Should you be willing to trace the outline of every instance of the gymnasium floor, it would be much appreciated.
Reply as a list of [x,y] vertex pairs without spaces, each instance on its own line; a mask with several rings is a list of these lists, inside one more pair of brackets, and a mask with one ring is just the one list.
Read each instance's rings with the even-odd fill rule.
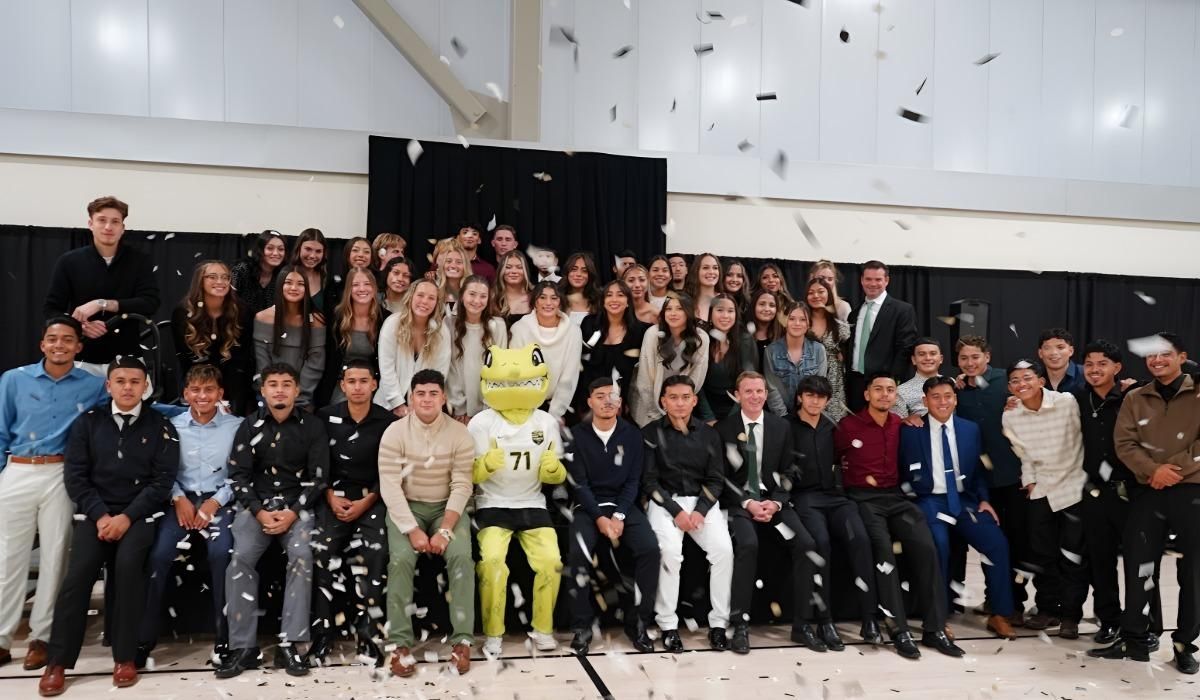
[[[1179,675],[1171,662],[1171,644],[1167,634],[1149,664],[1093,660],[1085,657],[1095,625],[1088,619],[1081,626],[1082,639],[1071,641],[1023,630],[1018,641],[1000,641],[983,630],[983,618],[969,613],[950,619],[960,645],[968,653],[964,659],[950,659],[924,647],[921,661],[900,659],[889,647],[875,648],[857,642],[857,623],[840,625],[848,645],[845,652],[817,654],[791,644],[786,626],[752,629],[752,654],[745,656],[708,651],[704,630],[682,631],[687,652],[682,655],[633,653],[621,631],[613,630],[611,640],[596,640],[586,660],[567,654],[570,634],[559,634],[560,652],[532,655],[521,639],[510,634],[502,660],[488,662],[478,654],[469,674],[458,678],[447,671],[448,648],[434,640],[413,650],[419,662],[417,675],[409,679],[381,678],[370,668],[355,663],[350,645],[331,655],[331,665],[301,679],[273,670],[252,670],[233,680],[215,680],[208,662],[209,639],[189,644],[165,640],[155,652],[153,671],[146,672],[132,689],[112,688],[110,651],[99,643],[102,617],[90,617],[87,643],[64,697],[137,699],[300,698],[327,700],[491,698],[536,699],[615,698],[736,700],[862,698],[1160,698],[1200,697],[1200,677]],[[0,668],[0,699],[36,698],[36,673],[19,668],[25,645],[19,638],[13,650],[15,662]],[[1173,627],[1177,592],[1174,558],[1165,557],[1161,576],[1165,619]],[[971,565],[967,600],[972,606],[982,598],[982,582],[978,566]]]

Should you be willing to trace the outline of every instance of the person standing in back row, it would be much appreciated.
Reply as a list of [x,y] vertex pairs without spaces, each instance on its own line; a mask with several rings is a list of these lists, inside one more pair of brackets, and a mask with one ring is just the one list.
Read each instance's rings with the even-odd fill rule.
[[900,383],[909,377],[911,348],[917,337],[915,311],[911,305],[888,294],[887,289],[890,279],[888,267],[880,261],[872,260],[863,265],[860,281],[865,297],[863,305],[853,311],[848,321],[852,329],[850,372],[846,375],[846,398],[851,412],[860,412],[865,406],[866,376],[884,371]]

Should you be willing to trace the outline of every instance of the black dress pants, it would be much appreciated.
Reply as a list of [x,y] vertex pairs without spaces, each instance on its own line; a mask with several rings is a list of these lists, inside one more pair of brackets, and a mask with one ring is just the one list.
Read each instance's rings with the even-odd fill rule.
[[[657,539],[644,512],[636,507],[627,512],[622,533],[617,546],[628,548],[634,560],[634,570],[632,578],[622,571],[622,587],[630,593],[629,602],[634,604],[625,619],[627,625],[633,621],[635,615],[648,626],[654,625],[654,606],[658,583],[660,556]],[[570,588],[572,629],[590,629],[595,616],[592,603],[593,557],[598,555],[597,547],[607,548],[612,556],[611,546],[606,540],[602,543],[596,524],[581,508],[576,508],[570,527],[570,546],[568,554],[568,584]],[[610,517],[615,508],[604,505],[601,509],[606,517]]]
[[[1084,495],[1082,509],[1093,593],[1093,605],[1098,620],[1104,624],[1119,625],[1123,616],[1118,582],[1119,560],[1122,543],[1134,501],[1150,488],[1131,482],[1109,482],[1090,488]],[[1161,598],[1157,565],[1153,577],[1154,582],[1150,594],[1150,606],[1151,630],[1157,634],[1162,632]],[[1125,567],[1133,563],[1126,559]]]
[[897,489],[847,489],[847,496],[858,503],[862,520],[873,549],[876,568],[875,576],[880,603],[894,622],[898,632],[908,631],[908,622],[902,595],[901,574],[897,567],[896,551],[902,552],[906,561],[906,569],[914,577],[909,586],[923,612],[923,630],[927,632],[941,631],[945,624],[945,585],[942,580],[937,552],[929,527],[920,508]]
[[110,636],[112,656],[115,662],[131,662],[135,660],[140,622],[145,612],[146,562],[156,534],[155,523],[142,518],[134,521],[121,539],[114,543],[98,540],[96,522],[86,517],[74,523],[67,569],[56,603],[51,634],[48,646],[48,663],[74,668],[83,644],[92,589],[103,567],[107,567],[105,620],[107,632]]
[[811,621],[807,614],[811,604],[814,566],[807,553],[816,550],[816,543],[795,511],[786,506],[777,512],[769,523],[755,522],[745,510],[739,507],[733,510],[729,522],[729,528],[734,547],[734,570],[731,584],[730,623],[733,627],[748,626],[756,578],[760,537],[774,537],[785,542],[791,557],[794,604],[794,626]]
[[856,579],[856,589],[863,619],[874,619],[877,613],[878,600],[876,592],[873,552],[857,504],[840,494],[820,491],[808,491],[794,494],[793,507],[815,544],[815,550],[824,563],[817,569],[821,579],[818,595],[809,606],[814,609],[805,614],[806,619],[821,623],[832,622],[831,569],[832,541],[836,540],[839,546],[839,556],[847,557]]
[[[1029,572],[1033,567],[1033,562],[1029,549],[1029,538],[1028,515],[1029,502],[1019,484],[1002,486],[989,486],[989,500],[998,515],[1000,527],[1009,543],[1014,605],[1018,611],[1022,610],[1028,598],[1025,576],[1018,574],[1017,570]],[[966,548],[964,543],[962,549],[963,572],[965,573]],[[1035,579],[1035,588],[1039,585]],[[954,568],[956,575],[959,569]]]
[[1030,548],[1033,558],[1036,587],[1036,601],[1038,612],[1077,622],[1082,618],[1083,605],[1087,597],[1089,574],[1081,503],[1053,512],[1046,497],[1029,500],[1028,521],[1030,537]]
[[344,600],[350,603],[348,616],[359,634],[383,639],[384,611],[386,607],[384,592],[388,565],[387,512],[384,502],[380,499],[354,522],[344,522],[338,519],[326,502],[317,509],[316,526],[311,539],[314,556],[313,629],[316,634],[329,634],[334,631],[334,600]]
[[1151,591],[1145,591],[1146,580],[1156,569],[1162,556],[1168,528],[1177,534],[1176,546],[1182,557],[1176,560],[1179,588],[1177,628],[1171,637],[1176,643],[1191,645],[1200,634],[1200,484],[1181,483],[1161,490],[1144,489],[1134,498],[1123,541],[1125,561],[1124,571],[1126,600],[1122,621],[1122,631],[1129,638],[1139,638],[1155,628],[1161,629],[1162,621],[1152,619]]

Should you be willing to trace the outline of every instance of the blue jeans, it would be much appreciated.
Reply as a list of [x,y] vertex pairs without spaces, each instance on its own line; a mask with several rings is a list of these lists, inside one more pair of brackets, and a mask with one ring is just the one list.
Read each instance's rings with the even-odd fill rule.
[[[226,644],[228,636],[226,618],[224,614],[226,571],[232,556],[233,541],[232,528],[234,517],[231,503],[217,510],[209,527],[198,531],[187,531],[179,525],[174,509],[169,507],[163,517],[159,519],[157,534],[147,564],[149,579],[146,591],[146,613],[143,618],[139,635],[139,645],[153,648],[157,641],[163,593],[171,576],[172,564],[179,555],[193,561],[199,547],[204,549],[208,561],[217,644]],[[213,494],[186,494],[196,508]],[[180,549],[176,546],[185,539],[192,544],[192,549]]]

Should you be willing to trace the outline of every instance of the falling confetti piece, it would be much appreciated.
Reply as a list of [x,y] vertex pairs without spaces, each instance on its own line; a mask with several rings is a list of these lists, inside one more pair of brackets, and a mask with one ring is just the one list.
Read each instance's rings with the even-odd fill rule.
[[1124,33],[1124,29],[1120,27],[1115,27],[1110,32],[1110,36],[1115,38],[1116,37],[1121,37]]
[[905,231],[911,230],[911,225],[899,219],[893,219],[893,223],[894,223],[900,228]]
[[503,95],[499,86],[494,82],[486,82],[485,86],[493,95],[497,100],[503,101]]
[[840,31],[838,36],[840,40],[844,44],[849,42],[850,38],[850,34],[844,26]]
[[1134,294],[1143,302],[1148,305],[1156,305],[1156,299],[1140,291],[1135,291]]
[[613,58],[617,59],[622,58],[630,53],[634,48],[632,45],[625,45],[616,50],[613,54]]
[[765,101],[772,101],[777,100],[777,96],[775,92],[765,92],[756,94],[756,100],[760,102]]
[[1130,352],[1140,357],[1163,353],[1171,351],[1172,347],[1168,341],[1157,335],[1152,335],[1144,337],[1131,339],[1127,340],[1127,347]]
[[339,29],[344,29],[345,23],[341,16],[335,15],[332,20],[334,25]]
[[753,148],[753,144],[748,140],[744,139],[737,144],[738,150],[743,153]]
[[551,43],[559,43],[564,42],[575,46],[577,43],[572,29],[558,25],[552,25],[550,31],[550,39]]
[[713,52],[714,48],[712,43],[706,43],[704,44],[697,44],[693,46],[694,51],[697,56],[702,56],[709,53]]
[[919,96],[921,93],[927,82],[928,78],[924,78],[916,89],[915,94]]
[[774,160],[770,166],[772,171],[781,179],[786,179],[788,163],[788,157],[785,151],[779,150],[776,155]]
[[974,61],[975,65],[980,66],[986,65],[998,57],[1001,53],[990,53]]
[[419,141],[415,140],[410,140],[406,147],[407,154],[412,165],[415,166],[423,153],[423,148]]
[[609,109],[609,114],[610,122],[615,122],[617,117],[617,105],[613,104]]
[[1140,110],[1137,105],[1124,105],[1117,125],[1122,128],[1128,129],[1132,127]]
[[856,438],[851,441],[851,445],[855,448],[860,448],[863,446],[863,442],[859,439]]
[[494,213],[489,221],[486,228],[490,232],[494,230],[497,224],[497,218]]
[[549,182],[553,179],[551,175],[547,173],[543,172],[535,172],[533,175],[534,178],[542,182]]
[[905,119],[918,123],[923,123],[928,121],[928,117],[920,113],[901,107],[898,110],[898,115]]
[[451,37],[450,43],[453,50],[460,59],[464,57],[468,51],[467,47],[456,37]]

